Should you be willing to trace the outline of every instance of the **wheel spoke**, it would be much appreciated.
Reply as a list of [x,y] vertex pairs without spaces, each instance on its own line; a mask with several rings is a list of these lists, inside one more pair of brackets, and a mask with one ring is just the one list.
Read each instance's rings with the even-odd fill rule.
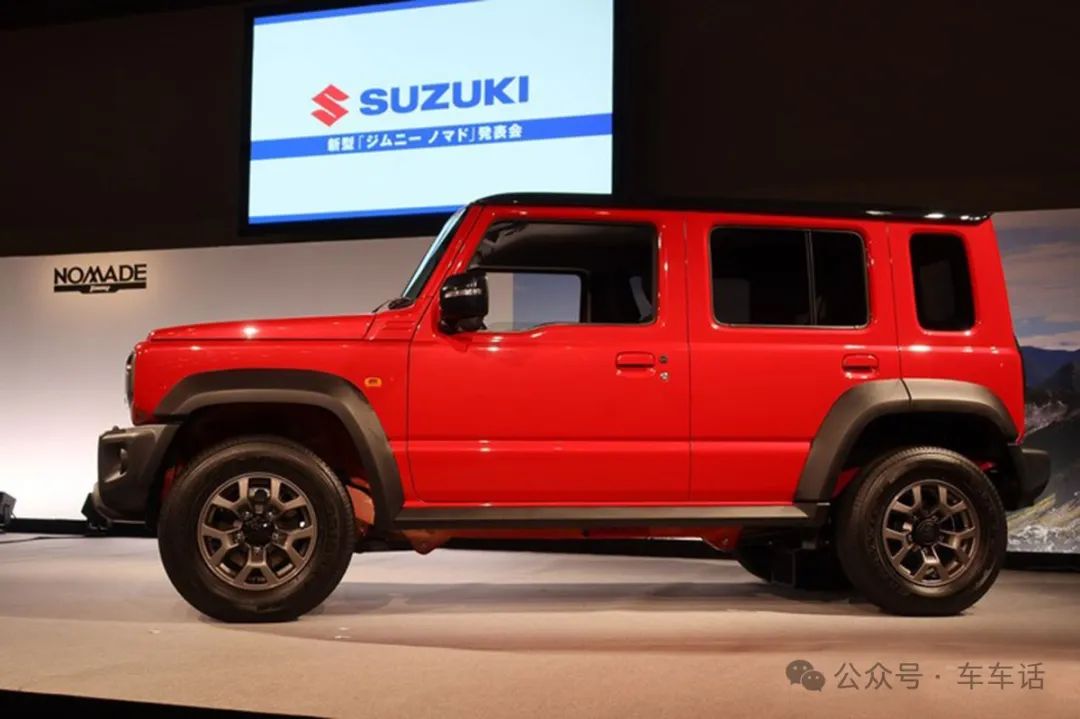
[[886,527],[883,531],[883,536],[885,539],[899,541],[907,544],[908,533],[906,532]]
[[235,578],[236,582],[245,586],[251,578],[252,574],[257,572],[264,580],[258,586],[262,588],[273,586],[280,583],[280,577],[268,566],[265,551],[260,551],[253,547],[248,549],[248,556],[245,565],[240,569]]
[[220,565],[221,561],[226,557],[228,553],[240,545],[236,530],[221,530],[205,525],[201,527],[201,534],[204,539],[209,538],[218,542],[218,547],[208,558],[213,565]]
[[913,503],[910,507],[911,511],[914,512],[922,509],[923,505],[922,484],[915,484],[911,490],[913,499]]
[[948,488],[942,484],[938,484],[936,488],[937,490],[937,503],[939,507],[946,508],[949,506],[948,499]]
[[970,560],[970,556],[965,548],[958,542],[954,543],[948,543],[943,545],[952,551],[955,555],[957,560],[961,567],[967,564]]
[[968,508],[965,501],[961,500],[955,504],[951,505],[943,503],[940,508],[944,519],[966,511]]
[[909,573],[903,563],[914,548],[913,544],[904,542],[905,543],[897,553],[890,556],[890,560],[894,567],[895,568],[905,574]]
[[239,501],[232,501],[225,498],[219,494],[215,494],[210,501],[211,506],[225,510],[238,515]]
[[286,501],[281,498],[281,491],[283,483],[281,479],[274,477],[271,481],[270,498],[272,503],[279,513],[283,513],[306,507],[307,503],[305,499],[299,495],[290,500]]
[[290,543],[305,539],[312,539],[315,535],[315,528],[312,524],[308,526],[296,529],[285,532],[287,539]]
[[294,567],[298,567],[303,561],[303,557],[296,548],[293,542],[287,536],[279,541],[275,541],[274,545],[285,552]]
[[247,555],[244,566],[239,569],[234,579],[235,583],[242,585],[246,584],[252,572],[256,570],[256,565],[254,564],[253,555],[254,549],[249,547],[247,551]]
[[249,488],[250,486],[249,477],[245,476],[237,479],[238,493],[239,498],[237,504],[242,505],[248,502],[250,498],[249,495]]
[[894,498],[893,502],[889,505],[889,512],[896,512],[910,517],[915,515],[923,506],[922,488],[920,484],[915,484],[909,489],[912,496],[912,504],[907,504],[901,501],[908,492],[902,492]]
[[930,554],[934,559],[934,568],[940,580],[948,580],[951,576],[950,568],[946,563],[941,560],[936,548],[932,546],[929,549]]
[[920,582],[926,580],[931,570],[935,569],[937,565],[937,560],[925,547],[921,552],[921,557],[922,563],[918,569],[913,575],[913,579]]

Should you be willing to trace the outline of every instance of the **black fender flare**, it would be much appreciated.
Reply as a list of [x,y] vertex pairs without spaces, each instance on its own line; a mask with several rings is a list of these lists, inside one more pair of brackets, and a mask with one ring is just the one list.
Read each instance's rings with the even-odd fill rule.
[[885,379],[868,381],[847,390],[834,403],[826,415],[813,439],[796,488],[795,502],[829,502],[844,462],[862,431],[874,420],[887,415],[926,412],[947,412],[977,416],[990,421],[1001,433],[1006,442],[1014,441],[1018,434],[1017,428],[1003,402],[988,387],[970,382],[940,379]]
[[348,380],[336,375],[317,371],[278,369],[239,369],[214,371],[190,375],[177,383],[160,402],[154,414],[164,422],[179,423],[196,411],[207,407],[228,404],[270,403],[315,406],[329,411],[337,417],[352,439],[364,468],[375,509],[376,528],[388,528],[403,506],[403,493],[399,471],[387,437],[378,416],[362,392]]

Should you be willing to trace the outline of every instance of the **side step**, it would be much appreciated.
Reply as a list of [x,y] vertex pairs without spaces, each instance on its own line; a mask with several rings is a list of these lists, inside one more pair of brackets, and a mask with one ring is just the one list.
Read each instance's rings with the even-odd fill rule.
[[653,527],[760,526],[815,527],[825,523],[829,504],[825,503],[797,503],[790,505],[594,507],[590,506],[534,507],[414,507],[403,509],[395,518],[393,524],[396,529],[502,528],[630,528]]

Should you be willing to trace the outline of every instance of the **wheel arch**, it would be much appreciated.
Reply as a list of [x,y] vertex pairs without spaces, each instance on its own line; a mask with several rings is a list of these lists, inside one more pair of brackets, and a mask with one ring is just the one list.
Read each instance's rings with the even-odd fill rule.
[[910,444],[933,444],[998,462],[1001,475],[994,480],[1008,506],[1013,490],[1010,480],[1014,475],[1008,444],[1016,440],[1018,431],[1004,403],[988,387],[964,381],[932,379],[871,380],[849,389],[836,400],[823,420],[813,440],[796,489],[795,501],[832,501],[844,468],[854,466],[885,449]]
[[[291,407],[324,413],[333,418],[350,441],[362,467],[374,507],[375,528],[386,528],[401,509],[403,498],[400,476],[387,436],[375,411],[361,391],[347,380],[334,374],[307,370],[267,369],[215,370],[191,375],[177,383],[158,404],[154,414],[162,421],[181,425],[166,455],[172,456],[187,423],[207,412],[233,407],[266,406]],[[162,476],[169,465],[167,460],[157,469]]]

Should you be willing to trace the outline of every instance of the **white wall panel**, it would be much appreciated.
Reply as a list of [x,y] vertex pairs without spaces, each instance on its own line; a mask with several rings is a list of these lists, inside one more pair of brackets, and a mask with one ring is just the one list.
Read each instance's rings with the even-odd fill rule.
[[[122,391],[123,363],[133,344],[155,327],[207,321],[366,312],[385,299],[399,295],[431,239],[411,238],[77,255],[0,258],[0,489],[17,497],[16,515],[31,518],[79,518],[83,500],[96,478],[96,437],[109,426],[130,424]],[[119,264],[146,263],[148,288],[107,294],[53,292],[55,267]]]

